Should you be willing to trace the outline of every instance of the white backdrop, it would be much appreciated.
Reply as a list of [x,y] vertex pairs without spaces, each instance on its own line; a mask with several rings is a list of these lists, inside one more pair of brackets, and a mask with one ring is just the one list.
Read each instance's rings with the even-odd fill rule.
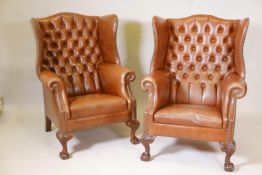
[[244,51],[246,66],[248,90],[247,97],[238,101],[238,112],[243,112],[252,115],[262,114],[262,67],[261,51],[262,31],[262,0],[240,0],[236,1],[230,0],[140,0],[120,0],[55,0],[25,0],[21,1],[15,0],[0,0],[0,70],[1,92],[5,99],[5,107],[42,107],[42,98],[41,85],[35,74],[35,43],[30,21],[31,17],[44,17],[62,11],[68,11],[81,13],[89,15],[104,15],[113,13],[118,15],[119,19],[119,23],[117,43],[120,56],[123,64],[136,70],[138,77],[134,86],[135,95],[141,96],[143,100],[146,96],[140,89],[138,83],[141,79],[141,77],[149,72],[149,66],[153,51],[153,36],[151,24],[152,16],[155,15],[166,17],[182,17],[200,13],[205,14],[211,14],[223,18],[240,18],[249,17],[251,21],[245,44]]
[[[115,13],[119,18],[119,23],[117,41],[119,53],[123,64],[135,70],[137,74],[137,79],[133,86],[133,90],[138,100],[138,118],[142,124],[142,114],[147,96],[140,89],[139,82],[143,76],[149,72],[149,65],[152,57],[154,44],[151,22],[153,15],[177,18],[199,13],[210,14],[223,18],[228,18],[232,19],[250,17],[250,25],[245,44],[244,53],[246,65],[248,92],[245,98],[238,101],[238,117],[236,128],[235,139],[237,143],[237,150],[232,159],[236,166],[237,174],[248,175],[262,174],[262,140],[258,138],[262,133],[261,127],[262,119],[262,69],[262,0],[117,0],[0,0],[0,90],[5,99],[4,113],[0,117],[0,174],[6,175],[29,174],[54,174],[130,174],[168,174],[212,174],[217,175],[224,174],[223,168],[224,154],[218,150],[217,143],[201,142],[163,137],[158,137],[152,146],[152,153],[153,161],[147,163],[140,161],[139,157],[143,150],[142,145],[133,146],[129,142],[129,129],[123,125],[86,130],[76,133],[74,138],[69,143],[69,148],[72,158],[66,161],[61,161],[58,157],[60,145],[55,137],[56,129],[49,133],[44,133],[44,116],[41,83],[36,77],[35,68],[36,51],[35,40],[30,22],[31,17],[43,17],[64,11],[75,12],[90,15],[105,15]],[[141,135],[142,126],[137,135]]]

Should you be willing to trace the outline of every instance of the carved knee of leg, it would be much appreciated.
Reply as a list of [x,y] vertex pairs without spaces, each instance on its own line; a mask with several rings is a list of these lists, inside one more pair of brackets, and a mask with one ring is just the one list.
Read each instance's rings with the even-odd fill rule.
[[225,171],[232,172],[234,169],[234,165],[230,160],[231,156],[234,154],[236,147],[234,140],[233,142],[229,143],[222,143],[220,144],[221,148],[222,151],[226,153],[225,162],[224,167]]
[[155,137],[151,135],[145,134],[144,133],[140,140],[143,145],[145,148],[145,152],[143,152],[140,158],[142,161],[149,161],[150,159],[150,146],[149,144],[153,143]]

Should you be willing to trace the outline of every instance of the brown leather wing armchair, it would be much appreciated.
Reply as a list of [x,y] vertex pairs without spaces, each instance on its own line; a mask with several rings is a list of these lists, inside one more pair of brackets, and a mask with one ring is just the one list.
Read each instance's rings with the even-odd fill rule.
[[136,120],[136,104],[135,99],[132,95],[129,85],[135,78],[135,72],[127,68],[121,67],[116,45],[116,36],[118,19],[116,15],[100,16],[88,16],[72,13],[60,13],[44,18],[32,19],[33,24],[38,43],[38,52],[36,68],[38,77],[41,81],[43,86],[46,126],[46,131],[51,131],[51,123],[54,123],[58,128],[57,137],[64,149],[60,152],[61,159],[68,159],[69,155],[67,149],[67,141],[71,139],[73,132],[81,129],[95,127],[111,123],[124,122],[131,128],[131,142],[135,144],[139,143],[139,139],[134,135],[140,123]]
[[155,48],[153,58],[151,64],[151,70],[150,75],[144,78],[141,83],[142,90],[149,92],[149,100],[144,115],[144,132],[141,141],[145,148],[145,152],[141,156],[142,161],[148,161],[150,158],[150,149],[149,144],[154,141],[155,136],[170,136],[213,141],[220,142],[221,148],[226,154],[225,163],[224,167],[226,171],[233,171],[234,165],[230,162],[230,158],[235,150],[235,143],[233,139],[235,119],[236,100],[244,96],[247,89],[245,81],[245,68],[243,54],[243,45],[249,22],[249,18],[242,20],[227,20],[208,15],[196,15],[185,18],[177,19],[165,19],[158,17],[153,17],[153,24],[155,40]]

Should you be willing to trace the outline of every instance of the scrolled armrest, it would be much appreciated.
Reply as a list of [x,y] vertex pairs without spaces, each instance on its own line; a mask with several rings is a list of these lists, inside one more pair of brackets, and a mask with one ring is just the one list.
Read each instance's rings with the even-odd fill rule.
[[63,90],[64,88],[63,80],[59,77],[59,76],[54,73],[50,71],[44,71],[42,72],[41,72],[39,77],[40,79],[40,80],[47,89],[51,91],[55,90],[55,88],[58,84]]
[[103,92],[109,94],[118,96],[126,98],[127,100],[131,100],[132,96],[129,85],[130,83],[131,82],[135,80],[136,76],[134,71],[128,68],[121,66],[117,64],[105,63],[101,63],[98,68],[99,75],[101,84],[103,89]]
[[230,119],[231,121],[234,116],[229,116],[229,107],[232,100],[238,99],[244,97],[247,91],[247,86],[245,80],[238,75],[236,74],[230,74],[221,82],[222,98],[222,113],[224,120]]
[[247,86],[245,80],[238,75],[236,74],[230,74],[221,82],[222,88],[222,97],[223,95],[227,97],[234,91],[235,95],[235,98],[239,99],[245,96],[247,90]]
[[56,106],[60,114],[66,118],[64,119],[69,119],[70,117],[69,104],[67,95],[64,84],[63,80],[57,75],[54,73],[50,71],[44,71],[40,73],[39,77],[44,87],[45,88],[49,91],[45,92],[50,94],[48,96],[53,98],[48,99],[50,100],[55,100],[57,106]]
[[151,75],[144,77],[142,81],[141,82],[141,89],[147,92],[148,92],[149,96],[148,102],[146,110],[146,113],[151,114],[153,115],[157,110],[167,105],[169,101],[170,93],[171,74],[167,71],[162,70],[160,71],[156,71],[151,74]]

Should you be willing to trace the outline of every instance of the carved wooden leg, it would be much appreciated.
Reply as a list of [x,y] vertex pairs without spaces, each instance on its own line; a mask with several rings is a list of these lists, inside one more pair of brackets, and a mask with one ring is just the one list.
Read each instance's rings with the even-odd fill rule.
[[143,145],[145,148],[145,152],[143,152],[140,158],[142,161],[149,161],[150,159],[150,148],[149,144],[153,143],[153,142],[155,138],[154,136],[150,135],[144,133],[141,138],[140,140]]
[[51,130],[52,123],[50,119],[46,116],[45,119],[45,128],[46,132],[52,131]]
[[138,121],[135,119],[134,119],[130,121],[125,122],[127,123],[125,124],[131,128],[131,138],[130,140],[132,144],[136,144],[140,143],[140,141],[136,136],[135,134],[137,129],[138,129],[139,125],[140,125]]
[[233,143],[220,143],[220,147],[222,151],[226,153],[225,162],[224,167],[225,171],[232,172],[234,169],[234,165],[230,160],[231,156],[234,154],[236,147],[235,141],[231,142]]
[[58,140],[59,140],[62,145],[63,148],[61,152],[60,153],[60,158],[64,160],[69,158],[70,157],[67,149],[67,142],[71,139],[72,139],[73,136],[72,133],[63,133],[59,131],[57,131],[56,135]]

